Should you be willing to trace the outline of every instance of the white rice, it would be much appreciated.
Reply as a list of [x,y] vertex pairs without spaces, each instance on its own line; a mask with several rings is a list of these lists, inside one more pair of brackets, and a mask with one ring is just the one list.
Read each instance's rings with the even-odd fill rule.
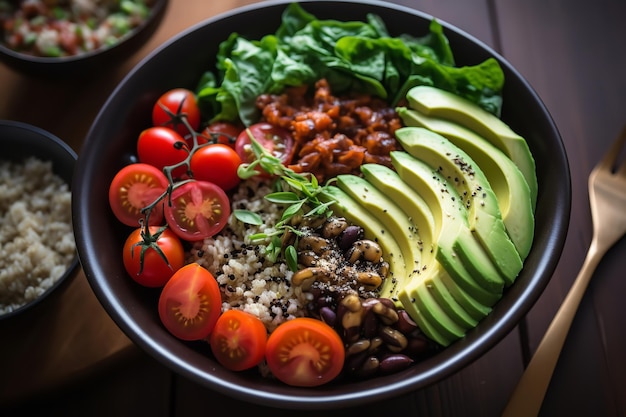
[[265,258],[265,244],[261,245],[250,241],[250,236],[257,233],[268,233],[273,231],[272,227],[280,220],[281,210],[274,204],[268,202],[262,197],[272,191],[268,185],[254,180],[248,180],[241,185],[232,199],[233,210],[244,209],[258,213],[263,218],[263,225],[257,226],[241,223],[232,213],[228,225],[219,235],[196,244],[191,251],[189,262],[197,262],[212,272],[220,285],[223,302],[223,310],[238,309],[246,311],[259,317],[271,333],[281,322],[303,315],[307,296],[299,287],[295,288],[290,285],[293,273],[284,262],[271,262]]
[[8,313],[36,299],[59,280],[75,256],[75,244],[71,221],[71,194],[67,184],[52,172],[52,164],[30,157],[23,164],[0,160],[0,314]]

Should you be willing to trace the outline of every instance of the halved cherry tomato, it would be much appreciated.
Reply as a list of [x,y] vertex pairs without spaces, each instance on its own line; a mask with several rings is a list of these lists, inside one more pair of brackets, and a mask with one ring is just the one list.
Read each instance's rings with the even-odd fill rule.
[[205,145],[196,150],[191,158],[190,165],[191,170],[195,179],[214,183],[221,187],[223,190],[227,191],[239,184],[240,179],[236,171],[242,162],[238,152],[226,145],[217,143]]
[[229,199],[222,188],[215,184],[204,181],[190,181],[174,189],[171,194],[171,204],[166,204],[164,212],[167,223],[178,236],[189,241],[195,241],[210,237],[222,230],[226,225],[231,212]]
[[[189,153],[186,141],[179,133],[167,127],[156,126],[145,129],[140,134],[137,143],[137,155],[140,162],[152,165],[162,170],[164,167],[174,165],[183,161],[187,157]],[[179,177],[186,174],[187,169],[184,165],[173,171],[174,177]]]
[[221,294],[216,280],[208,270],[196,263],[190,263],[177,270],[164,287],[161,292],[158,304],[158,311],[160,319],[169,332],[178,338],[184,340],[199,340],[207,338],[213,329],[221,311]]
[[191,133],[182,121],[184,117],[195,132],[199,129],[201,119],[201,115],[194,92],[184,88],[175,88],[164,93],[153,106],[152,117],[153,126],[163,126],[171,128],[183,136],[187,135]]
[[267,338],[267,332],[265,326],[259,318],[242,310],[226,310],[217,321],[210,337],[210,344],[212,351],[218,362],[229,370],[238,371],[249,369],[259,364],[264,357]]
[[250,135],[274,156],[281,160],[284,165],[288,165],[291,161],[295,151],[294,140],[290,133],[285,129],[263,122],[249,126],[239,134],[235,145],[235,149],[240,156],[243,162],[249,163],[254,161],[254,154],[251,148],[251,144]]
[[276,378],[289,385],[310,387],[322,385],[332,380],[339,375],[343,367],[345,356],[344,345],[338,333],[324,322],[311,318],[301,317],[282,323],[269,336],[266,347],[266,359],[269,369]]
[[[203,130],[202,135],[209,139],[213,139],[211,135],[216,133],[220,134],[213,143],[221,143],[229,146],[234,149],[237,138],[242,131],[243,127],[232,123],[224,122],[214,122],[209,125]],[[210,141],[205,139],[204,144]]]
[[[117,219],[125,225],[138,227],[140,219],[144,217],[141,210],[152,203],[165,191],[169,184],[168,180],[161,170],[151,165],[142,163],[134,163],[124,167],[116,174],[111,182],[109,190],[109,202],[112,210]],[[163,219],[163,210],[161,205],[156,205],[150,214],[149,225],[159,225]]]
[[[164,229],[159,233],[161,228],[157,226],[150,226],[148,239],[155,238],[153,242],[148,241],[148,246],[142,246],[145,240],[142,234],[143,228],[138,228],[131,232],[125,242],[123,250],[123,263],[128,274],[138,283],[147,287],[162,287],[176,271],[184,265],[184,248],[178,236],[168,229]],[[153,246],[158,246],[163,256]]]

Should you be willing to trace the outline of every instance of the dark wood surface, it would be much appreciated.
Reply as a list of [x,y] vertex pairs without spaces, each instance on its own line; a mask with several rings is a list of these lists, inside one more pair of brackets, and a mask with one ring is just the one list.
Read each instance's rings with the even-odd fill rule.
[[[572,203],[571,222],[564,251],[554,277],[523,323],[487,354],[458,373],[426,389],[396,399],[350,409],[323,411],[329,415],[352,414],[378,416],[389,412],[415,416],[499,416],[529,359],[581,267],[592,234],[586,177],[626,122],[626,2],[619,0],[395,0],[454,24],[502,53],[533,86],[550,111],[561,134],[568,154],[572,178]],[[295,412],[248,404],[207,390],[174,374],[135,347],[110,320],[80,272],[64,296],[72,307],[54,310],[42,318],[0,328],[0,415],[116,416],[120,415],[183,416],[223,413],[281,416]],[[626,416],[626,333],[623,308],[626,294],[625,265],[626,239],[622,239],[606,256],[598,268],[574,322],[541,411],[541,416]],[[82,140],[101,105],[127,71],[152,49],[177,32],[208,17],[253,1],[172,0],[163,23],[149,43],[122,65],[91,80],[55,82],[24,76],[0,64],[0,118],[30,122],[59,135],[80,152]],[[320,412],[297,412],[301,415],[316,415]]]

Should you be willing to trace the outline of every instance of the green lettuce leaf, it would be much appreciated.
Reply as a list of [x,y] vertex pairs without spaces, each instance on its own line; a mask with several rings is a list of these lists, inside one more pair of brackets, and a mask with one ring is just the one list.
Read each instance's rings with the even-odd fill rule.
[[499,116],[502,102],[501,97],[504,75],[497,61],[491,58],[475,66],[456,67],[454,57],[442,27],[434,18],[429,25],[429,33],[420,38],[405,33],[397,37],[390,37],[384,22],[377,15],[368,15],[365,22],[355,21],[319,20],[297,3],[292,3],[285,9],[280,26],[274,34],[269,34],[258,40],[248,40],[234,33],[220,45],[216,62],[217,74],[204,75],[197,89],[198,101],[205,117],[211,120],[242,121],[246,126],[255,123],[260,115],[255,103],[258,96],[265,93],[279,94],[288,86],[313,85],[318,79],[327,79],[334,93],[353,91],[368,93],[387,100],[394,107],[412,86],[423,84],[436,86],[471,100],[490,112]]

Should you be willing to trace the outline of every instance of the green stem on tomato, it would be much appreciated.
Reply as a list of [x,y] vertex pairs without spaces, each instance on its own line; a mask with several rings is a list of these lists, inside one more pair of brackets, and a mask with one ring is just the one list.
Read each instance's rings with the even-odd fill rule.
[[[167,198],[167,204],[171,206],[171,194],[177,188],[193,180],[193,173],[190,168],[191,159],[197,150],[203,147],[216,143],[219,136],[224,135],[221,133],[210,133],[211,138],[208,138],[204,135],[195,131],[189,123],[185,115],[178,115],[176,120],[184,124],[187,129],[191,133],[192,139],[192,146],[190,150],[185,142],[181,147],[188,150],[186,158],[178,163],[164,167],[163,171],[168,181],[168,186],[165,191],[149,204],[141,210],[144,215],[143,227],[146,236],[150,236],[148,227],[149,223],[149,217],[153,209],[161,202]],[[174,181],[173,172],[182,166],[186,166],[186,173],[191,178],[177,182]],[[207,140],[207,143],[199,143],[199,136]]]

